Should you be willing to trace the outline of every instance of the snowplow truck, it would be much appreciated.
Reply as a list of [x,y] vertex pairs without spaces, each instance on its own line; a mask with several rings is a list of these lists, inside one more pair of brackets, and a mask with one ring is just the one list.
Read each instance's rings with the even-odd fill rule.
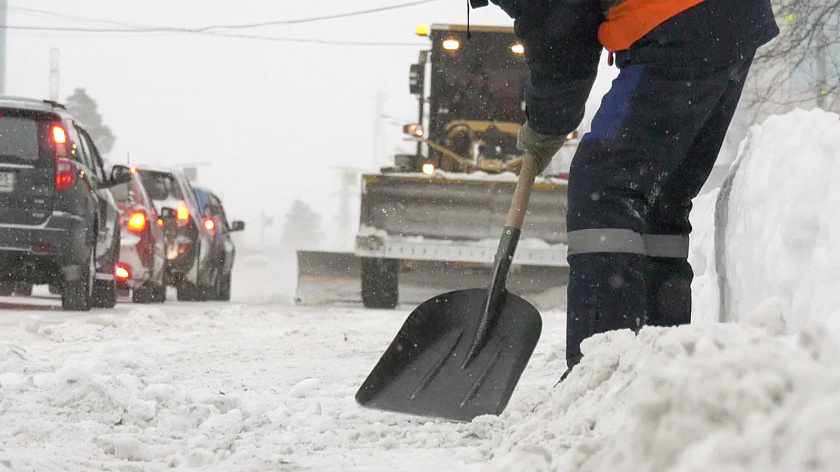
[[[375,173],[361,174],[360,219],[353,253],[298,251],[297,303],[361,302],[368,308],[393,308],[399,303],[419,303],[442,292],[486,285],[515,187],[517,166],[523,154],[516,149],[516,137],[524,118],[524,91],[528,76],[523,47],[509,27],[472,26],[454,25],[433,25],[424,32],[431,42],[430,50],[420,51],[419,62],[410,66],[409,91],[418,97],[418,121],[404,126],[402,131],[417,142],[415,153],[394,155],[394,165]],[[566,216],[567,166],[578,139],[573,132],[551,166],[536,181],[507,288],[517,294],[561,293],[567,279],[565,214]]]

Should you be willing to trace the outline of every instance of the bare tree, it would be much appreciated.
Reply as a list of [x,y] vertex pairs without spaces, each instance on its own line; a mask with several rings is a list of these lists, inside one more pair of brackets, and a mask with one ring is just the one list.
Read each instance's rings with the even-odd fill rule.
[[86,127],[98,150],[103,154],[108,154],[113,147],[116,138],[110,129],[103,122],[102,117],[98,111],[98,103],[89,96],[84,88],[76,88],[73,94],[68,97],[66,101],[67,109]]
[[758,115],[785,112],[795,107],[805,108],[818,107],[828,111],[840,112],[840,0],[774,0],[774,9],[780,28],[779,37],[761,49],[755,59],[754,72],[744,97]]
[[321,228],[321,216],[317,213],[308,205],[300,200],[295,200],[287,214],[282,237],[282,241],[285,247],[294,250],[306,248],[318,248],[324,237],[324,233]]

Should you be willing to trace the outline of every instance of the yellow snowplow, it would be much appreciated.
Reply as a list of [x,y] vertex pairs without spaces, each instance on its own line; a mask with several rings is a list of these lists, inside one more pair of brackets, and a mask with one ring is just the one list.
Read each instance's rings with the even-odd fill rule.
[[[469,39],[464,25],[433,25],[427,32],[432,48],[421,53],[419,62],[410,67],[410,91],[418,97],[419,121],[405,126],[403,132],[417,140],[416,153],[396,155],[393,167],[362,176],[360,220],[353,253],[298,251],[297,303],[361,302],[368,308],[392,308],[400,302],[416,304],[445,289],[454,290],[485,285],[512,196],[521,153],[516,148],[516,136],[524,119],[524,91],[528,74],[523,48],[509,27],[471,26]],[[565,285],[567,271],[565,226],[567,183],[562,167],[568,158],[554,159],[561,167],[550,168],[536,181],[508,285],[513,293],[548,293]],[[571,156],[577,141],[575,133],[561,152]]]

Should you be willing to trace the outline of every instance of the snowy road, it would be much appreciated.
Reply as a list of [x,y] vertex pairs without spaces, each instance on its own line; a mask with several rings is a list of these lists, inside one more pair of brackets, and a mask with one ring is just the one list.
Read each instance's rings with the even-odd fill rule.
[[[168,301],[161,306],[120,303],[114,309],[77,313],[62,312],[58,298],[37,287],[35,297],[0,297],[0,470],[155,470],[179,465],[224,470],[426,470],[437,468],[465,471],[470,461],[487,459],[490,449],[478,450],[470,436],[473,426],[397,416],[358,408],[352,396],[400,327],[411,307],[386,312],[359,308],[312,308],[270,303],[251,294],[248,303],[189,302]],[[237,277],[252,288],[258,281],[260,267],[239,265]],[[545,334],[549,340],[531,362],[539,364],[546,347],[562,341],[562,333],[552,332],[550,316]],[[552,380],[524,379],[521,389],[544,387]]]

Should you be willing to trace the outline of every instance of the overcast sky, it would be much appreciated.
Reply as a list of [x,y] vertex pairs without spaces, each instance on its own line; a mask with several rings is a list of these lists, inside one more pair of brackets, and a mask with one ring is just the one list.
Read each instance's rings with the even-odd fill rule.
[[[98,102],[104,121],[118,137],[110,161],[163,165],[199,163],[198,182],[216,190],[225,200],[229,215],[252,224],[249,233],[254,236],[261,212],[281,222],[293,199],[301,199],[316,208],[327,222],[335,218],[340,184],[338,167],[373,169],[388,163],[396,148],[414,149],[402,140],[400,125],[416,119],[417,101],[408,91],[408,71],[421,49],[428,48],[428,40],[413,34],[418,24],[465,23],[467,1],[441,0],[404,8],[331,20],[233,30],[224,32],[331,42],[407,43],[403,46],[361,46],[288,41],[267,41],[193,34],[161,33],[126,34],[101,32],[8,30],[7,95],[50,98],[50,50],[60,48],[60,98],[62,102],[79,86]],[[138,1],[90,0],[9,0],[8,23],[11,27],[27,26],[93,29],[112,29],[133,26],[192,28],[214,25],[237,25],[312,18],[404,4],[413,0],[373,0],[300,2],[284,0],[221,1],[217,0],[150,0]],[[512,25],[512,21],[494,6],[472,11],[473,24]],[[378,108],[385,117],[377,119]]]

